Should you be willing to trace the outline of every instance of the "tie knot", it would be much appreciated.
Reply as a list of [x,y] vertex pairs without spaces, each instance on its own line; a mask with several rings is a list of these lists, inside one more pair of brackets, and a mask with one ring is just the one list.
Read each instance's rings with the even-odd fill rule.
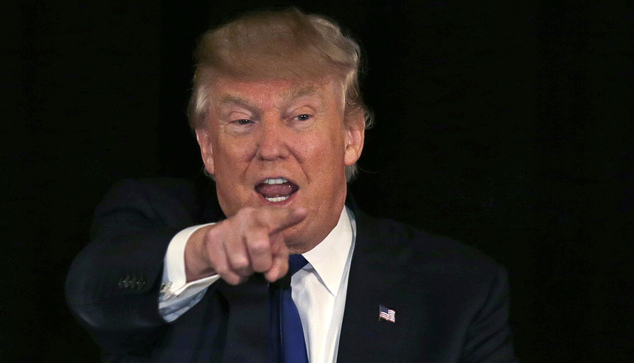
[[291,276],[304,267],[308,262],[301,254],[297,255],[290,255],[289,258],[289,273]]

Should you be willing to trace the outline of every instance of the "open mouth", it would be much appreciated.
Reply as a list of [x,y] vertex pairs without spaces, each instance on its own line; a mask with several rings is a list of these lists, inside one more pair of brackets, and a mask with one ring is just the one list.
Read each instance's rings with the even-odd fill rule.
[[255,190],[260,194],[268,201],[273,203],[277,203],[285,201],[290,198],[293,194],[299,190],[300,187],[284,178],[279,177],[277,178],[267,178],[255,186]]

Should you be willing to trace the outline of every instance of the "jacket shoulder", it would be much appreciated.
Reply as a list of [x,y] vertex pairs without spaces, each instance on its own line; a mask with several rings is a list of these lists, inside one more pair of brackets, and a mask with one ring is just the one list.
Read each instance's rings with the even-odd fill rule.
[[[147,222],[178,228],[221,219],[223,215],[219,207],[210,181],[203,181],[172,178],[153,178],[151,179],[123,179],[112,186],[95,210],[95,217],[93,227],[98,227],[102,219],[107,219],[117,215],[132,214]],[[97,232],[93,229],[93,235]]]
[[409,225],[388,219],[378,219],[362,215],[359,222],[364,227],[359,229],[359,239],[362,243],[359,247],[381,256],[381,260],[390,261],[413,276],[427,273],[462,275],[469,279],[490,279],[492,275],[505,274],[504,269],[490,257],[474,247],[447,237],[431,234]]

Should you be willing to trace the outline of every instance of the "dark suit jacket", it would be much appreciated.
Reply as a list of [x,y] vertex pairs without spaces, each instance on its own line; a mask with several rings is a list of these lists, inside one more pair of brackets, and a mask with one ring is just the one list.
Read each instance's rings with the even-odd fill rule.
[[[257,362],[266,360],[267,300],[267,285],[261,276],[254,276],[245,284],[235,287],[219,282],[210,287],[201,301],[173,323],[165,323],[158,313],[158,300],[164,257],[168,243],[176,233],[186,227],[223,218],[209,181],[192,184],[173,179],[143,181],[124,181],[113,187],[96,211],[92,240],[72,263],[66,286],[67,299],[72,311],[103,349],[105,361],[198,362]],[[356,245],[352,261],[338,356],[338,362],[509,362],[515,360],[508,321],[508,289],[505,271],[476,250],[451,240],[432,236],[393,221],[373,219],[352,206],[357,225]],[[379,304],[396,311],[394,323],[379,318]]]

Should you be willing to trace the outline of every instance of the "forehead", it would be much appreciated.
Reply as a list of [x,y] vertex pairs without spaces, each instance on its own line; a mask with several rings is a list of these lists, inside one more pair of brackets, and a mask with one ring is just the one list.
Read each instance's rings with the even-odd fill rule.
[[231,104],[239,104],[244,103],[255,106],[256,105],[263,107],[270,106],[280,106],[280,103],[290,102],[301,99],[308,99],[318,101],[325,103],[336,102],[342,98],[341,87],[334,81],[328,77],[315,80],[291,80],[281,79],[250,81],[246,81],[238,80],[226,77],[221,77],[212,85],[211,90],[213,104],[220,106]]

